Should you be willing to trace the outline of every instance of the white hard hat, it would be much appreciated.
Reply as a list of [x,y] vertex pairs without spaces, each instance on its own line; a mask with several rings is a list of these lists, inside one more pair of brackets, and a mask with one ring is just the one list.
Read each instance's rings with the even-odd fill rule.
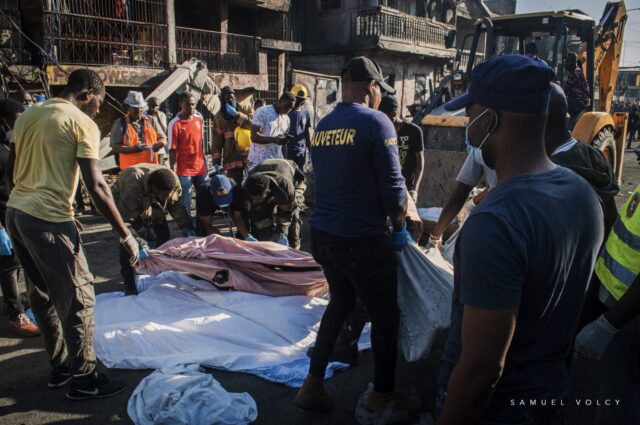
[[124,104],[136,108],[147,108],[147,104],[142,93],[138,91],[129,91],[127,96],[125,100],[124,99]]

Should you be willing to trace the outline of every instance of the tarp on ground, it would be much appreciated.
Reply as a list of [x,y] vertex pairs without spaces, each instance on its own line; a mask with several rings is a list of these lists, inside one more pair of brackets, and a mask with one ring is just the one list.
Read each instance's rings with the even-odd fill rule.
[[215,283],[218,288],[275,296],[292,296],[299,295],[319,297],[327,295],[328,287],[322,268],[313,258],[311,254],[271,242],[249,242],[230,237],[213,234],[206,237],[190,238],[174,238],[151,252],[151,256],[138,264],[137,271],[141,274],[156,275],[165,271],[178,271],[191,274]]
[[[159,275],[145,277],[137,282],[141,293],[137,296],[124,297],[121,293],[108,293],[99,295],[95,309],[95,346],[97,355],[106,366],[130,369],[161,368],[181,364],[197,363],[225,370],[246,372],[297,387],[306,372],[307,349],[314,344],[320,320],[327,304],[327,299],[302,296],[275,297],[234,291],[220,291],[207,281],[194,279],[178,272],[166,272]],[[361,339],[365,347],[369,340],[367,335]]]

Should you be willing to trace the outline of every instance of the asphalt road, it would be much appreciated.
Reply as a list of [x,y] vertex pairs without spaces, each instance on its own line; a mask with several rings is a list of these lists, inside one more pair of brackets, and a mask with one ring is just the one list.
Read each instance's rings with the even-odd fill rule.
[[[152,371],[108,370],[111,378],[125,380],[129,385],[126,392],[109,399],[75,402],[68,401],[64,396],[66,389],[49,390],[46,385],[49,368],[47,356],[43,349],[40,338],[25,339],[14,336],[9,330],[7,320],[0,318],[0,425],[17,424],[131,424],[126,411],[128,398],[140,380]],[[327,389],[337,400],[337,408],[328,414],[322,415],[305,412],[291,405],[296,391],[282,385],[271,383],[251,375],[218,371],[213,372],[214,377],[230,392],[247,392],[253,396],[258,406],[257,424],[355,424],[354,411],[358,397],[366,388],[372,374],[372,357],[370,351],[361,355],[358,366],[337,374],[327,382]],[[119,274],[117,243],[102,220],[97,217],[88,216],[81,219],[86,229],[83,236],[91,267],[96,279],[95,285],[97,293],[121,290]],[[435,351],[429,359],[411,364],[400,361],[398,368],[398,387],[413,388],[431,410],[435,393],[439,351]],[[596,364],[575,360],[572,365],[575,399],[594,399]],[[626,155],[625,170],[618,203],[622,203],[640,182],[640,168],[630,150]],[[569,424],[589,425],[594,423],[595,406],[571,406]]]

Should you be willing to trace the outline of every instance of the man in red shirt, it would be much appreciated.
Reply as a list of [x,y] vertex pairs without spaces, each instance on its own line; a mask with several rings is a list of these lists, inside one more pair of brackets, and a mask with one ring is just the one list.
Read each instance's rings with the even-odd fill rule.
[[168,130],[171,168],[178,175],[182,189],[182,201],[187,213],[191,217],[191,188],[193,184],[196,188],[196,192],[206,180],[207,170],[203,147],[203,118],[196,110],[196,101],[192,93],[184,92],[180,99],[181,111],[169,124]]

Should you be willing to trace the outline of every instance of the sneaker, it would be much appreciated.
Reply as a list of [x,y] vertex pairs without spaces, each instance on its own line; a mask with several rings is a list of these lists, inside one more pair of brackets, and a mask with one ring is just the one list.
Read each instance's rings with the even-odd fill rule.
[[333,400],[325,390],[323,385],[324,381],[321,379],[311,375],[308,375],[294,400],[294,405],[302,409],[320,412],[325,412],[334,408],[335,404]]
[[393,411],[405,411],[411,414],[421,411],[423,407],[423,403],[421,399],[405,391],[397,391],[386,393],[381,393],[373,391],[370,395],[367,401],[366,407],[369,411],[376,412],[383,410],[388,404],[393,402],[394,404]]
[[125,383],[118,381],[110,381],[107,376],[94,370],[92,373],[80,376],[74,376],[69,389],[65,397],[70,400],[80,400],[111,397],[125,391],[127,387]]
[[16,334],[20,336],[30,337],[37,336],[40,334],[38,327],[32,322],[26,314],[21,313],[14,319],[10,319],[9,322],[10,329]]
[[63,386],[69,382],[73,378],[73,374],[67,369],[62,367],[56,367],[51,370],[49,376],[48,387],[52,389],[58,388]]

